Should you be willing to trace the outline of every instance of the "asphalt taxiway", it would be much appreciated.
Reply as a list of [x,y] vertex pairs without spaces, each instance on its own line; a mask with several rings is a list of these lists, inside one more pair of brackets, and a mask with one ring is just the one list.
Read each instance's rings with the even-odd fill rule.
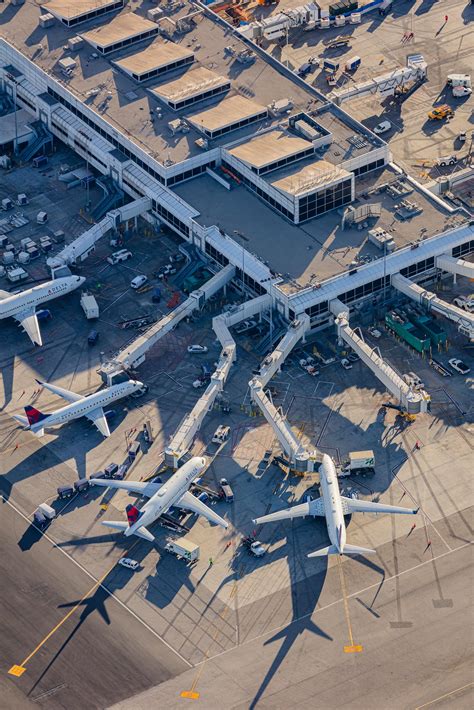
[[[42,706],[52,710],[59,708],[101,708],[182,672],[189,666],[146,625],[106,590],[118,576],[130,576],[130,572],[120,567],[113,568],[114,559],[110,559],[109,569],[113,567],[101,586],[79,565],[44,536],[40,538],[38,533],[11,504],[2,503],[2,535],[0,539],[0,557],[2,561],[2,583],[0,587],[0,638],[0,666],[5,674],[12,665],[23,665],[27,668],[19,684],[14,676],[6,676],[9,682],[2,682],[2,706],[17,709]],[[23,662],[53,629],[77,605],[76,609],[27,663]],[[19,540],[25,542],[29,536],[38,538],[33,548],[23,550],[20,564],[18,558]]]

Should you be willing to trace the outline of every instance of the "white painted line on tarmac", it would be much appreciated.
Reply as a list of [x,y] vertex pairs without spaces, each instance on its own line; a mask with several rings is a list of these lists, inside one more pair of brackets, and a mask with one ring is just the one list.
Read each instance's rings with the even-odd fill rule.
[[[295,619],[288,624],[278,626],[246,641],[240,644],[240,648],[261,638],[273,635],[278,631],[282,629],[286,629],[306,618],[308,618],[343,602],[342,597],[329,603]],[[435,557],[429,559],[397,574],[388,577],[384,577],[384,583],[393,580],[427,565],[431,564],[435,561],[460,551],[473,544],[471,541],[456,548],[447,551]],[[361,594],[380,586],[380,581],[348,595],[347,596],[348,599],[354,598]],[[233,649],[227,649],[205,660],[210,660],[226,654]],[[201,661],[197,666],[205,661]]]
[[[121,606],[127,611],[149,631],[176,655],[190,668],[194,666],[185,658],[164,639],[150,626],[133,611],[102,583],[100,583],[100,587]],[[52,545],[79,568],[91,579],[97,583],[98,581],[91,573],[63,549],[56,544],[53,539],[38,527],[32,523],[25,514],[14,505],[11,501],[6,499],[2,495],[2,501],[8,505],[29,524],[41,533],[42,537],[46,538]]]

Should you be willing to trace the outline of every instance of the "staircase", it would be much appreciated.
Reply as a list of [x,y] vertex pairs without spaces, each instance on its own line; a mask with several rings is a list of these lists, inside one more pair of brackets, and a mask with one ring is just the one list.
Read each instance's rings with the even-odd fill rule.
[[36,135],[35,139],[20,153],[19,158],[21,162],[27,162],[36,156],[40,152],[45,152],[45,147],[49,144],[50,150],[52,147],[53,137],[42,121],[37,120],[28,125],[34,130]]

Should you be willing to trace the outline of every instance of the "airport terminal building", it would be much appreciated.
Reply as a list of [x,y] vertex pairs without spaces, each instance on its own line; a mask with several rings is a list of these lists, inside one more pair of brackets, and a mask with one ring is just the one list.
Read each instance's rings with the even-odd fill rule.
[[[0,44],[0,91],[21,113],[30,112],[30,144],[54,137],[68,145],[94,169],[109,178],[132,199],[147,197],[153,202],[148,220],[167,225],[218,265],[234,264],[238,278],[254,294],[270,293],[281,316],[288,320],[308,313],[313,330],[332,322],[328,303],[335,298],[352,307],[382,294],[396,272],[423,283],[437,276],[436,257],[445,254],[458,258],[474,251],[474,227],[467,212],[446,204],[392,164],[389,145],[290,71],[203,8],[187,4],[173,19],[175,29],[132,12],[123,2],[50,0],[40,6],[24,4],[6,25]],[[37,33],[39,42],[29,40]]]

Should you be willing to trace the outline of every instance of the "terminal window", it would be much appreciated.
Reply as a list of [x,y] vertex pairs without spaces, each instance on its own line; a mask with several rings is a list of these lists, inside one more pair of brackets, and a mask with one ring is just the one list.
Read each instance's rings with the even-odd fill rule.
[[299,222],[303,221],[331,210],[342,206],[351,202],[352,196],[352,183],[351,179],[347,179],[331,187],[326,188],[317,192],[299,199]]

